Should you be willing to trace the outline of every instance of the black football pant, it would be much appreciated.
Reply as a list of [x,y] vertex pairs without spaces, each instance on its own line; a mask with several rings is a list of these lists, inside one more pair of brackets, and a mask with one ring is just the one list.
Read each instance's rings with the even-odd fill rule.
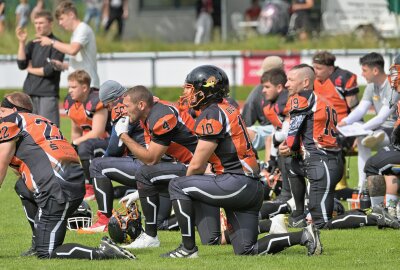
[[18,179],[15,185],[15,190],[21,200],[26,217],[30,225],[32,232],[32,246],[34,249],[35,243],[34,235],[35,217],[38,211],[38,207],[34,199],[33,194],[27,187],[22,179]]
[[108,145],[109,140],[108,138],[106,139],[89,139],[85,141],[78,145],[78,154],[81,161],[82,167],[84,171],[85,179],[90,183],[88,184],[92,184],[92,179],[90,176],[90,171],[89,169],[91,161],[96,157],[100,157],[103,156],[106,150]]
[[169,188],[171,198],[181,231],[183,245],[188,249],[192,249],[195,245],[194,227],[193,222],[195,205],[192,203],[197,201],[204,202],[217,207],[223,207],[227,216],[229,237],[236,255],[252,255],[278,252],[289,246],[299,244],[301,239],[301,232],[273,235],[269,235],[257,241],[258,231],[258,212],[261,206],[263,198],[263,187],[261,181],[243,175],[227,174],[214,176],[210,175],[194,175],[172,179]]
[[359,209],[354,209],[356,210],[352,210],[348,211],[342,215],[333,218],[327,222],[324,228],[329,229],[348,229],[357,228],[365,226],[376,226],[377,224],[377,217],[373,215],[367,215],[364,211]]
[[103,213],[108,217],[111,217],[112,213],[114,196],[112,181],[115,181],[123,185],[137,189],[136,180],[135,176],[136,172],[143,164],[140,160],[129,157],[102,157],[93,159],[90,165],[90,176],[93,178],[95,195],[98,206],[98,210]]
[[298,158],[286,158],[286,167],[291,187],[292,194],[295,201],[296,208],[293,214],[297,216],[304,213],[304,206],[306,190],[306,185],[305,178],[307,178],[310,184],[308,207],[313,221],[317,227],[322,228],[332,217],[334,202],[334,190],[336,185],[340,180],[343,174],[343,160],[340,152],[336,153],[330,153],[326,156],[322,156],[314,155],[304,161]]
[[99,254],[97,249],[76,244],[63,244],[66,232],[66,226],[68,217],[77,209],[82,201],[82,199],[75,200],[61,204],[52,198],[49,198],[45,206],[40,208],[34,200],[32,202],[33,195],[26,187],[22,180],[17,180],[16,189],[22,200],[25,209],[26,209],[26,203],[29,202],[29,211],[25,210],[28,219],[32,226],[33,238],[32,246],[36,251],[38,258],[59,258],[92,259],[102,259],[102,256]]
[[[157,225],[161,220],[157,220],[160,207],[166,209],[164,202],[160,201],[160,194],[168,194],[168,186],[171,180],[186,175],[187,168],[184,164],[177,162],[163,162],[153,165],[144,165],[137,171],[136,176],[140,199],[143,213],[146,218],[145,229],[146,233],[154,238],[157,234]],[[210,205],[198,202],[196,205],[194,224],[197,226],[202,243],[208,245],[220,244],[221,233],[220,230],[219,207],[210,206]],[[170,207],[170,201],[167,206]],[[172,224],[174,222],[168,221]]]
[[378,175],[395,175],[391,168],[395,165],[400,165],[400,152],[391,145],[390,146],[386,146],[382,148],[373,156],[368,159],[365,166],[364,171],[367,176]]

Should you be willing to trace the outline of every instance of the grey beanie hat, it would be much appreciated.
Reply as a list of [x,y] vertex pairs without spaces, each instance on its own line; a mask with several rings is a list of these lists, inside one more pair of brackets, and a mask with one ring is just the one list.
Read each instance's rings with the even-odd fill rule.
[[117,82],[112,80],[107,80],[100,86],[99,95],[101,102],[105,104],[123,95],[127,90],[127,89]]

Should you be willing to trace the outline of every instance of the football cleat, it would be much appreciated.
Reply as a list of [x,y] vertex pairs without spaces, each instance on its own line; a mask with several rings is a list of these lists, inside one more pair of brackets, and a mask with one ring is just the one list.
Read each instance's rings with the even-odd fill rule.
[[94,189],[92,184],[85,184],[85,188],[86,192],[84,198],[85,201],[88,201],[95,200],[95,196]]
[[308,253],[307,251],[308,256],[317,255],[323,254],[322,253],[322,245],[320,241],[320,238],[318,229],[312,224],[309,225],[303,229],[303,233],[302,235],[300,244],[307,247]]
[[196,245],[192,250],[188,250],[185,248],[184,247],[182,243],[179,247],[172,251],[161,255],[160,256],[164,258],[198,258],[198,249]]
[[80,234],[92,234],[96,233],[107,232],[108,230],[108,223],[110,218],[108,217],[104,214],[99,211],[97,211],[97,214],[98,218],[96,223],[91,226],[87,228],[81,228],[76,231]]
[[361,144],[369,148],[373,148],[375,147],[383,141],[385,137],[385,132],[381,130],[377,130],[379,131],[374,131],[373,134],[369,135],[362,139]]
[[131,253],[123,248],[122,248],[117,245],[109,238],[105,236],[101,240],[100,246],[99,246],[98,250],[101,255],[103,259],[129,259],[131,260],[136,259],[136,256]]
[[160,242],[158,238],[158,236],[152,237],[148,235],[144,232],[142,232],[135,240],[135,241],[127,245],[122,245],[123,248],[135,249],[148,248],[154,247],[158,247],[160,246]]
[[389,227],[395,229],[400,229],[400,224],[397,220],[396,218],[389,214],[385,208],[379,205],[378,205],[373,208],[372,213],[371,215],[375,216],[377,219],[378,228],[381,229],[387,227]]
[[270,219],[272,223],[271,224],[271,225],[269,233],[272,234],[279,234],[288,233],[288,230],[284,220],[284,215],[282,214],[280,214]]
[[19,255],[22,257],[26,257],[35,256],[37,255],[37,253],[34,247],[32,245],[29,249]]
[[297,217],[293,217],[292,215],[289,215],[288,222],[288,227],[293,228],[303,228],[307,226],[307,223],[304,215],[301,215]]

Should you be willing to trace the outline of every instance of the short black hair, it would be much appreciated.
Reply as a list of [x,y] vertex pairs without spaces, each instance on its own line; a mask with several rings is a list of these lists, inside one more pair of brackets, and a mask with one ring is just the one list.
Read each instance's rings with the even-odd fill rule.
[[130,96],[130,99],[132,103],[138,103],[139,101],[143,101],[147,103],[150,107],[152,107],[154,103],[154,100],[153,95],[149,89],[142,85],[138,85],[126,90],[128,91],[124,94],[127,96]]
[[260,80],[262,84],[266,82],[269,82],[275,86],[279,85],[280,84],[284,86],[285,86],[286,82],[287,82],[287,78],[286,74],[283,69],[278,68],[274,68],[276,69],[272,69],[263,73]]
[[374,52],[370,53],[369,53],[361,57],[359,61],[361,66],[367,66],[371,68],[375,68],[374,67],[378,68],[380,72],[384,72],[384,59],[382,55],[378,53]]

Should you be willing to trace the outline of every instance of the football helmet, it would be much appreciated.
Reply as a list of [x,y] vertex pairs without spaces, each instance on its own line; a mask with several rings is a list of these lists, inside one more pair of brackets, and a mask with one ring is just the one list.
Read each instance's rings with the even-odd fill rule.
[[108,230],[110,237],[114,242],[119,243],[124,243],[128,244],[132,242],[140,235],[143,230],[141,220],[141,214],[138,210],[136,203],[132,203],[128,207],[124,206],[118,210],[114,210],[108,224]]
[[227,76],[225,72],[221,69],[215,66],[211,65],[203,65],[196,68],[189,73],[186,78],[184,88],[191,88],[190,94],[190,106],[196,110],[212,101],[221,99],[228,96],[229,90],[229,81]]
[[84,201],[82,201],[78,208],[67,220],[67,228],[70,230],[77,230],[81,228],[89,228],[92,224],[92,212],[90,207],[88,203]]

